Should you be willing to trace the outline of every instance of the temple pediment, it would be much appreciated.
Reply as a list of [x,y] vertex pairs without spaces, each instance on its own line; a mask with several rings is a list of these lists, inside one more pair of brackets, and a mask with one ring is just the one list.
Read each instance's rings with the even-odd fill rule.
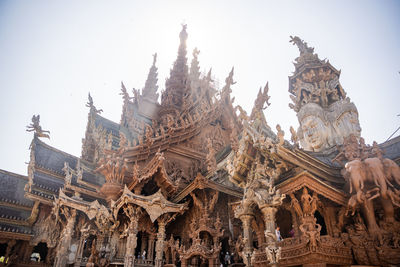
[[148,196],[137,195],[133,193],[125,186],[123,193],[119,199],[112,204],[116,213],[124,205],[130,203],[141,207],[146,210],[149,215],[152,222],[153,222],[162,215],[169,212],[174,213],[181,213],[185,211],[188,207],[188,203],[179,204],[168,201],[161,192],[161,190],[157,191],[155,194]]

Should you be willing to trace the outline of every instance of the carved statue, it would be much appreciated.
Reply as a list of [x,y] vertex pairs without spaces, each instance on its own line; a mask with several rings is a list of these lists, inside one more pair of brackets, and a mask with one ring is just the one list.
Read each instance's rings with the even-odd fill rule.
[[217,165],[215,157],[215,150],[214,150],[212,142],[210,138],[208,138],[207,141],[207,146],[208,152],[206,157],[207,171],[210,172],[216,169]]
[[325,117],[324,112],[320,106],[314,103],[310,103],[302,107],[302,108],[297,115],[299,119],[300,123],[300,127],[298,133],[301,143],[304,149],[318,152],[330,147],[334,145],[334,141],[332,128]]
[[303,211],[298,200],[297,199],[292,192],[291,194],[290,192],[291,202],[291,206],[294,210],[296,213],[300,218],[303,217]]
[[270,105],[269,101],[270,97],[268,94],[269,89],[268,85],[268,81],[262,92],[261,87],[260,87],[256,100],[255,100],[250,119],[254,120],[257,112],[263,112],[261,111],[265,109]]
[[[42,137],[50,139],[50,135],[49,137],[50,131],[44,130],[41,128],[40,123],[40,115],[33,115],[31,124],[27,126],[27,130],[26,131],[30,132],[34,131],[35,136],[40,137]],[[46,134],[47,133],[49,134]]]
[[278,145],[279,143],[279,145],[283,145],[285,140],[284,139],[284,131],[282,130],[280,125],[278,123],[276,126],[278,139],[279,141]]
[[72,174],[72,170],[69,166],[68,162],[64,162],[64,166],[62,170],[63,172],[64,170],[65,176],[65,186],[69,186],[71,184]]
[[99,114],[104,111],[101,109],[99,110],[94,106],[93,99],[90,94],[89,92],[88,97],[88,101],[86,105],[86,106],[90,108],[90,113],[97,114]]
[[303,206],[303,214],[306,215],[311,216],[313,214],[312,211],[311,204],[313,200],[313,198],[308,193],[308,191],[306,187],[303,188],[303,193],[301,197],[301,199]]
[[293,127],[294,126],[290,126],[291,138],[292,143],[293,141],[294,146],[298,148],[299,146],[299,139],[297,135],[297,133]]

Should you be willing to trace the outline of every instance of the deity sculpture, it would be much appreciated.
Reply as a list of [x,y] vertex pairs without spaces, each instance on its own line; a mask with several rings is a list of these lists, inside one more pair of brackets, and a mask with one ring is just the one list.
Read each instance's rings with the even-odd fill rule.
[[330,147],[334,145],[332,128],[327,120],[323,110],[320,106],[314,103],[309,103],[301,108],[298,114],[298,116],[300,123],[300,127],[298,131],[299,138],[303,148],[307,150],[318,152]]

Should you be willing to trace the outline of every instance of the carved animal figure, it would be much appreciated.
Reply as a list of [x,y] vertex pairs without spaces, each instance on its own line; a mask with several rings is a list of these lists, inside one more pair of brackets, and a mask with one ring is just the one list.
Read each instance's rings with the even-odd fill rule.
[[345,168],[347,173],[346,175],[350,180],[350,194],[354,190],[357,195],[357,202],[362,203],[364,198],[363,194],[363,190],[365,186],[365,183],[372,183],[377,186],[380,190],[380,194],[383,198],[387,198],[387,192],[388,188],[387,179],[385,175],[383,165],[380,159],[376,158],[368,158],[363,161],[356,159],[345,164]]
[[393,160],[386,158],[382,160],[385,175],[388,180],[388,182],[391,184],[388,184],[392,186],[393,182],[396,182],[399,186],[400,184],[400,168]]

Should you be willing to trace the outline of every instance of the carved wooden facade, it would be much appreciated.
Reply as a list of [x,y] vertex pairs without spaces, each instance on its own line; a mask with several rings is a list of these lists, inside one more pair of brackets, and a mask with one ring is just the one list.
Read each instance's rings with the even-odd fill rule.
[[[48,266],[218,266],[222,265],[273,266],[328,266],[373,265],[391,266],[400,264],[400,170],[397,164],[400,158],[400,140],[396,138],[381,145],[366,145],[360,135],[357,108],[350,101],[339,82],[340,73],[329,62],[320,60],[312,48],[296,36],[290,40],[299,47],[300,54],[295,63],[295,72],[289,79],[289,90],[293,103],[289,105],[298,115],[300,127],[297,132],[291,127],[291,142],[287,141],[279,124],[275,133],[268,124],[263,112],[269,105],[268,84],[258,93],[250,116],[239,106],[235,106],[230,87],[235,84],[232,69],[219,92],[211,73],[203,74],[199,72],[198,49],[194,50],[190,68],[187,62],[186,40],[188,35],[183,25],[177,57],[158,103],[156,53],[144,89],[132,89],[133,97],[121,83],[123,103],[121,122],[116,123],[102,117],[89,94],[88,122],[80,157],[73,156],[49,146],[39,139],[49,137],[49,132],[41,129],[39,116],[34,116],[27,131],[34,131],[27,177],[0,171],[2,185],[0,209],[0,252],[8,264],[17,263],[21,266],[29,264],[40,256],[41,264]],[[283,239],[278,237],[277,226]]]

